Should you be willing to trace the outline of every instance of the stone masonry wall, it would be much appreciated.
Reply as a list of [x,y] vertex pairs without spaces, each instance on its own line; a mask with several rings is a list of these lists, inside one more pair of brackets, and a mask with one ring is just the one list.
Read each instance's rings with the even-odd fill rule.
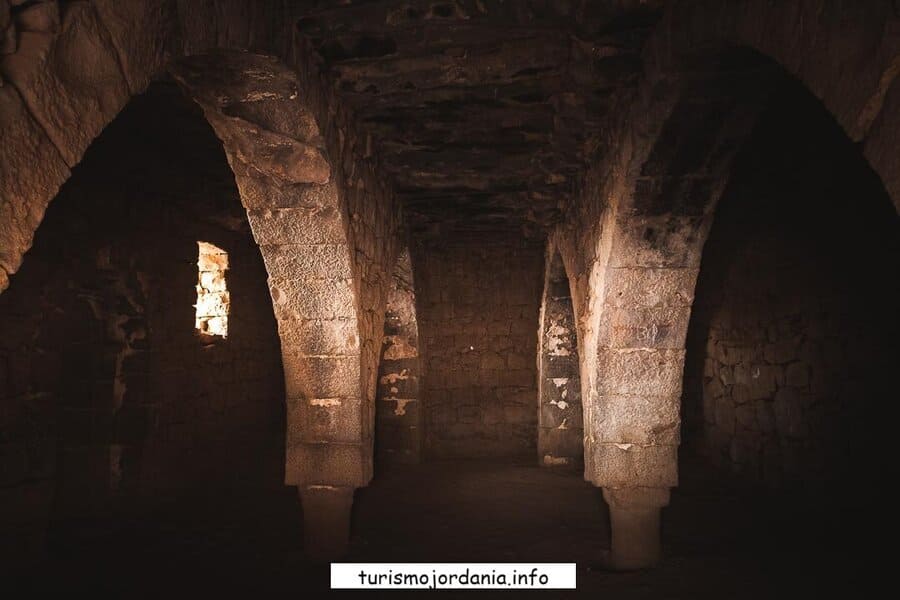
[[548,263],[541,314],[539,369],[539,411],[538,456],[540,463],[546,466],[581,466],[583,462],[583,417],[577,332],[569,283],[560,256],[554,249]]
[[423,401],[426,408],[426,452],[435,458],[458,457],[535,456],[537,415],[536,356],[539,303],[542,283],[543,258],[541,246],[515,236],[447,235],[416,248],[414,252],[419,306],[419,331],[425,362]]
[[[161,84],[133,102],[94,145],[51,205],[34,245],[0,301],[0,538],[22,551],[26,539],[38,546],[49,517],[101,516],[108,508],[137,502],[155,504],[180,494],[222,484],[280,488],[283,474],[284,393],[277,334],[260,254],[252,238],[221,146],[193,104],[172,86]],[[232,302],[227,339],[199,334],[195,329],[198,241],[209,241],[229,253],[226,281]]]
[[420,365],[414,284],[409,253],[403,251],[394,274],[394,281],[389,292],[384,327],[384,336],[376,397],[376,433],[375,438],[376,460],[382,464],[399,463],[418,463],[421,459],[422,416],[419,382],[421,372]]
[[808,106],[797,93],[785,92],[777,97],[737,160],[730,184],[717,209],[715,223],[706,244],[688,338],[683,406],[685,444],[748,481],[774,486],[796,486],[842,481],[873,466],[872,449],[879,443],[877,406],[892,393],[889,379],[892,341],[898,332],[898,319],[891,298],[896,298],[897,282],[882,277],[897,270],[896,219],[883,186],[823,109]]
[[400,212],[385,179],[378,177],[370,139],[356,135],[351,116],[340,106],[311,53],[299,39],[283,62],[270,56],[247,53],[219,52],[183,60],[170,68],[178,81],[200,104],[223,143],[256,239],[265,260],[280,335],[288,408],[285,482],[310,491],[328,485],[346,490],[366,484],[371,476],[376,377],[383,333],[386,297],[399,246]]
[[356,295],[356,317],[358,322],[361,388],[363,393],[362,436],[366,456],[371,457],[376,409],[376,388],[382,345],[384,321],[389,291],[393,280],[393,270],[400,252],[403,224],[400,202],[395,199],[390,182],[384,175],[371,136],[359,133],[353,114],[341,105],[333,84],[320,71],[314,51],[302,37],[295,36],[287,61],[296,71],[307,102],[319,125],[332,166],[332,173],[342,205],[346,209],[347,240],[352,252],[354,283]]

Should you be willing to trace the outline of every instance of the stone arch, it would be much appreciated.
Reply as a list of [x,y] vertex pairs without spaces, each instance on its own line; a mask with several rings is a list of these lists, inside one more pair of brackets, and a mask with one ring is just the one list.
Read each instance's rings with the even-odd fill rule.
[[[253,238],[222,145],[196,105],[170,80],[156,83],[124,109],[93,144],[49,208],[20,271],[0,300],[0,328],[4,333],[0,359],[5,375],[0,385],[5,452],[34,447],[20,473],[5,471],[3,539],[10,537],[8,523],[35,521],[35,533],[49,529],[64,537],[72,520],[87,516],[107,519],[111,512],[139,510],[158,503],[160,498],[193,494],[202,488],[228,486],[251,494],[281,485],[284,461],[284,388],[278,337],[262,257]],[[227,339],[206,336],[193,329],[198,278],[198,240],[209,240],[228,252],[229,268],[226,278],[234,319]],[[40,396],[46,399],[32,417],[38,429],[22,428],[18,411]],[[31,497],[37,487],[53,498],[53,508],[41,511],[41,499]]]
[[777,62],[820,100],[854,142],[860,143],[863,154],[881,178],[896,207],[900,212],[900,165],[891,149],[900,129],[900,46],[897,33],[900,22],[900,14],[892,3],[797,2],[767,2],[763,0],[743,0],[736,2],[696,3],[682,0],[668,5],[664,16],[647,43],[643,53],[649,80],[671,79],[679,76],[696,56],[710,56],[728,47],[748,47]]
[[247,53],[220,52],[183,59],[170,69],[178,81],[199,104],[223,143],[237,182],[255,238],[263,254],[281,342],[287,402],[286,484],[297,486],[304,503],[305,525],[310,551],[342,552],[332,543],[346,543],[346,533],[333,537],[335,525],[320,513],[341,512],[341,527],[349,526],[349,510],[355,488],[366,485],[372,474],[372,420],[366,399],[369,383],[361,365],[358,295],[344,200],[338,189],[315,117],[303,101],[304,93],[294,73],[273,57]]
[[718,199],[728,180],[731,163],[773,91],[796,80],[769,59],[747,48],[726,48],[698,60],[695,54],[678,79],[649,79],[635,102],[633,116],[617,135],[637,142],[622,149],[614,176],[605,182],[610,202],[602,217],[602,229],[590,289],[594,294],[591,312],[598,315],[597,383],[590,400],[598,416],[591,433],[596,441],[592,481],[608,489],[672,487],[677,484],[677,455],[680,399],[685,337],[702,250]]
[[[192,92],[225,143],[255,235],[263,246],[282,342],[289,397],[317,401],[306,407],[293,406],[285,480],[306,490],[307,517],[339,506],[343,517],[319,519],[333,529],[346,529],[353,486],[365,484],[371,476],[375,385],[387,266],[397,251],[394,235],[400,212],[388,188],[369,163],[369,140],[360,140],[350,132],[350,117],[338,106],[322,80],[308,45],[291,34],[289,10],[279,4],[232,0],[210,3],[193,3],[170,0],[62,3],[53,0],[27,4],[13,13],[15,40],[5,39],[0,75],[0,117],[5,142],[0,147],[0,293],[18,268],[48,205],[89,144],[132,96],[172,65],[172,74],[184,78],[214,61],[230,62],[233,74],[247,66],[246,80],[229,91],[244,97],[210,98],[197,89]],[[308,263],[320,260],[339,275],[316,279]],[[307,246],[308,256],[288,256],[274,249],[294,244]],[[207,73],[201,87],[212,89],[236,84]],[[39,11],[41,18],[22,18],[24,12]],[[327,145],[336,163],[324,159]],[[289,273],[302,275],[308,287]],[[325,118],[326,131],[316,130]]]
[[[644,48],[645,76],[635,92],[621,96],[621,110],[597,144],[606,149],[602,161],[587,172],[579,191],[581,199],[557,234],[573,231],[582,249],[575,275],[576,295],[585,311],[578,323],[590,357],[582,371],[586,414],[592,415],[586,437],[586,478],[602,488],[610,506],[613,531],[611,561],[616,567],[645,566],[659,559],[658,510],[668,502],[668,490],[678,483],[677,456],[684,344],[702,248],[716,202],[726,183],[732,159],[777,79],[798,79],[824,103],[851,138],[857,141],[897,205],[897,158],[884,150],[897,129],[897,47],[890,32],[898,20],[887,5],[867,15],[853,7],[820,3],[768,3],[749,0],[712,6],[686,2],[671,4]],[[721,105],[703,114],[713,122],[698,121],[691,99],[701,89]],[[834,61],[821,60],[826,39],[850,39]],[[858,90],[854,79],[839,73],[864,71]]]
[[584,414],[582,410],[579,347],[575,315],[569,279],[559,250],[548,244],[545,260],[545,276],[539,320],[538,351],[538,463],[545,466],[582,466],[584,453]]
[[891,395],[890,347],[900,325],[889,299],[897,285],[880,274],[897,271],[900,231],[891,201],[876,173],[824,106],[800,83],[790,78],[779,86],[735,157],[704,246],[687,336],[682,404],[682,453],[703,456],[702,462],[751,485],[778,489],[783,498],[809,490],[829,489],[828,494],[840,496],[843,481],[885,468],[878,458],[888,452],[873,450],[887,435],[876,418],[879,398]]
[[415,284],[409,250],[404,248],[397,260],[388,294],[384,323],[384,335],[379,372],[379,382],[376,394],[376,429],[375,436],[376,460],[382,464],[400,463],[413,464],[421,462],[423,435],[422,430],[423,416],[419,383],[421,372],[416,305]]
[[174,57],[201,53],[213,48],[249,49],[257,48],[281,50],[283,43],[273,6],[264,3],[230,0],[214,3],[191,3],[174,0],[100,0],[72,3],[50,0],[28,4],[0,17],[11,21],[2,39],[4,51],[0,65],[0,125],[4,132],[4,143],[0,149],[0,293],[8,287],[9,277],[17,271],[48,205],[92,141],[136,93],[142,92],[153,78],[163,73]]

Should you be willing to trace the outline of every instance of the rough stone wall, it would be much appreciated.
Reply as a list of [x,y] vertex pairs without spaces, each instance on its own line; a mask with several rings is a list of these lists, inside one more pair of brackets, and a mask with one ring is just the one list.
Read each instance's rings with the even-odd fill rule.
[[408,251],[404,251],[398,260],[388,297],[385,317],[383,342],[376,400],[376,429],[375,438],[376,460],[382,464],[401,463],[417,463],[421,461],[422,415],[419,382],[421,372],[418,345],[418,325],[416,315],[416,300],[411,261]]
[[[100,0],[65,2],[41,0],[27,2],[0,0],[0,125],[5,135],[0,150],[0,291],[8,286],[8,277],[17,270],[48,205],[92,141],[126,104],[130,96],[141,92],[174,58],[217,48],[283,50],[286,45],[283,6],[277,2],[260,2],[253,0],[219,0],[199,3],[188,0]],[[39,171],[30,168],[37,163],[43,166]]]
[[296,70],[301,87],[306,91],[308,104],[320,127],[333,168],[332,174],[346,214],[347,239],[352,251],[353,267],[360,346],[360,373],[364,404],[362,428],[365,434],[366,451],[371,459],[376,408],[375,399],[387,300],[397,259],[400,254],[403,225],[400,206],[373,150],[373,141],[370,136],[359,134],[353,114],[342,106],[332,85],[321,72],[314,52],[305,38],[295,34],[286,61]]
[[[340,242],[351,236],[349,260],[361,267],[342,279],[361,290],[346,308],[355,314],[334,334],[352,347],[342,349],[361,361],[358,377],[364,389],[352,410],[365,411],[365,418],[344,419],[363,440],[354,481],[361,485],[369,476],[371,425],[374,418],[374,391],[380,345],[385,290],[396,250],[391,230],[397,222],[394,206],[387,186],[377,178],[367,160],[372,143],[353,134],[349,116],[337,105],[309,52],[293,41],[290,13],[283,3],[230,0],[198,3],[169,0],[57,2],[0,3],[3,32],[3,57],[0,62],[3,86],[0,96],[4,143],[0,147],[0,289],[7,287],[9,275],[16,271],[49,202],[90,143],[133,95],[178,59],[223,49],[260,50],[280,58],[298,72],[307,114],[311,108],[322,128],[329,173],[337,183],[331,190],[300,201],[339,207]],[[279,172],[276,164],[293,162],[282,155],[280,161],[266,163],[263,155],[282,144],[295,147],[305,141],[303,111],[287,111],[268,121],[254,109],[270,109],[272,104],[253,100],[285,100],[262,79],[248,76],[241,91],[263,91],[261,96],[224,100],[234,108],[248,110],[227,115],[240,130],[239,120],[262,127],[263,134],[249,141],[257,145],[256,180],[236,167],[246,208],[261,208],[260,197],[287,199],[291,192],[270,183],[269,175],[289,184],[308,183],[309,173]],[[328,410],[318,410],[319,424],[327,429],[336,421]],[[346,327],[366,332],[358,338],[346,338]],[[232,154],[254,153],[253,147],[232,148]],[[293,332],[320,340],[328,333]],[[311,367],[306,356],[300,361],[304,370]],[[322,345],[307,348],[321,355]],[[44,166],[38,172],[29,168],[36,163]],[[284,363],[295,368],[297,357]],[[275,200],[268,207],[285,208]],[[296,335],[287,343],[296,349]],[[302,429],[312,426],[306,417]]]
[[[825,104],[852,139],[861,141],[864,154],[883,179],[895,205],[900,197],[895,188],[897,158],[886,151],[896,131],[897,18],[885,4],[866,11],[861,4],[744,1],[736,2],[671,2],[642,50],[643,75],[636,88],[623,87],[595,144],[596,154],[575,192],[564,221],[550,234],[562,255],[573,283],[573,300],[582,348],[582,386],[586,420],[585,477],[596,484],[611,487],[665,487],[677,484],[678,413],[684,341],[702,247],[715,203],[724,185],[730,158],[746,133],[729,127],[753,122],[752,111],[768,86],[755,85],[736,95],[720,82],[706,88],[707,105],[678,105],[727,48],[751,48],[780,64]],[[859,72],[859,78],[841,77],[846,72]],[[652,156],[659,149],[670,152],[669,156]],[[691,118],[703,119],[698,126],[690,126]]]
[[546,466],[566,465],[571,466],[581,466],[583,459],[583,415],[576,325],[569,283],[561,258],[554,248],[550,248],[547,264],[543,298],[541,309],[538,367],[539,407],[538,453],[540,463]]
[[536,361],[537,329],[543,267],[542,246],[513,235],[471,235],[451,233],[418,246],[414,251],[419,308],[419,330],[425,363],[423,396],[426,410],[426,453],[436,458],[463,457],[534,456],[536,451],[537,397]]
[[896,272],[899,264],[897,221],[881,183],[824,109],[811,105],[793,85],[777,96],[735,162],[735,170],[716,212],[716,218],[704,252],[688,338],[683,405],[686,444],[749,481],[777,487],[837,483],[877,462],[879,398],[891,396],[891,348],[900,326],[891,298],[896,298],[897,278],[884,279],[883,274]]
[[219,52],[187,59],[172,67],[177,79],[200,104],[224,144],[257,242],[264,256],[281,339],[288,405],[287,484],[352,487],[365,485],[371,476],[376,377],[381,346],[387,288],[398,247],[399,209],[385,181],[377,177],[373,159],[366,157],[371,144],[355,136],[351,117],[342,111],[306,48],[296,46],[285,62],[259,54]]
[[[213,484],[280,487],[283,468],[284,394],[277,335],[258,246],[254,243],[222,147],[191,102],[169,83],[135,100],[88,153],[52,205],[24,265],[0,300],[0,520],[0,538],[17,546],[28,533],[37,542],[49,517],[99,516],[111,506],[134,501],[151,504]],[[226,280],[232,302],[228,339],[205,336],[195,330],[198,240],[209,241],[230,253]]]

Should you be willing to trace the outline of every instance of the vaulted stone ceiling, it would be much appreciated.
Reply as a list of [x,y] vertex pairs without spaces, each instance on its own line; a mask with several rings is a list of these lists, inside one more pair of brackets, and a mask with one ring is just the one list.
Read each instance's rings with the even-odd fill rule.
[[392,179],[414,228],[493,229],[520,228],[537,231],[559,219],[577,174],[584,169],[589,139],[598,131],[617,91],[636,82],[640,69],[639,53],[643,41],[660,14],[662,0],[535,0],[514,2],[501,0],[319,0],[293,8],[298,31],[314,45],[345,104],[354,111],[360,125],[372,136],[373,148]]

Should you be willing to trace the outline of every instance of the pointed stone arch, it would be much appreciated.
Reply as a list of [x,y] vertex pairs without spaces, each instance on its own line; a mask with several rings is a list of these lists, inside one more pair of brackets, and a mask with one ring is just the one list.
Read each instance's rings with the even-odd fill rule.
[[[281,339],[289,405],[289,437],[285,481],[302,489],[310,547],[327,548],[326,554],[339,552],[345,543],[353,489],[368,482],[372,471],[372,434],[380,332],[389,270],[397,251],[398,206],[368,157],[369,142],[353,136],[351,122],[324,85],[309,48],[292,35],[285,7],[277,4],[229,0],[209,4],[162,0],[99,1],[61,4],[59,24],[42,32],[19,32],[16,51],[0,60],[0,126],[4,131],[4,144],[0,145],[0,293],[18,268],[47,207],[90,143],[131,98],[172,65],[171,72],[200,104],[224,144],[254,233],[264,256]],[[206,68],[222,69],[218,78]],[[326,147],[339,156],[326,157]]]
[[199,103],[223,144],[235,176],[254,236],[263,254],[281,343],[287,402],[287,426],[285,484],[297,487],[303,500],[308,550],[331,556],[343,551],[354,489],[366,485],[372,476],[372,425],[366,400],[369,384],[361,363],[358,289],[344,201],[337,187],[316,120],[304,101],[304,93],[294,73],[275,58],[256,54],[219,52],[182,60],[170,69],[183,88]]
[[[574,282],[576,306],[585,307],[579,325],[589,359],[583,372],[586,414],[592,414],[586,434],[586,478],[603,488],[612,514],[612,565],[622,568],[650,565],[659,559],[659,511],[668,501],[668,489],[678,484],[679,415],[685,340],[702,249],[717,200],[727,181],[731,162],[778,79],[797,79],[827,107],[878,173],[897,207],[900,194],[896,153],[886,151],[886,140],[897,138],[900,91],[897,82],[896,16],[887,4],[872,12],[857,6],[822,3],[774,3],[746,0],[699,5],[685,1],[670,5],[644,48],[645,77],[634,93],[624,93],[599,146],[605,148],[603,159],[586,172],[575,207],[554,234],[575,256]],[[845,39],[839,54],[823,61],[821,53],[835,51],[825,40]],[[859,78],[841,77],[841,72],[859,73]]]
[[396,463],[416,464],[422,461],[423,430],[423,412],[419,385],[422,363],[420,358],[418,325],[413,267],[408,248],[404,248],[398,257],[388,293],[384,322],[384,335],[376,396],[376,460],[381,464],[388,465]]
[[542,466],[564,466],[579,467],[583,464],[584,448],[582,395],[580,371],[581,367],[576,321],[569,279],[560,251],[553,244],[548,244],[545,256],[545,272],[543,294],[539,318],[540,328],[538,339],[538,461]]

